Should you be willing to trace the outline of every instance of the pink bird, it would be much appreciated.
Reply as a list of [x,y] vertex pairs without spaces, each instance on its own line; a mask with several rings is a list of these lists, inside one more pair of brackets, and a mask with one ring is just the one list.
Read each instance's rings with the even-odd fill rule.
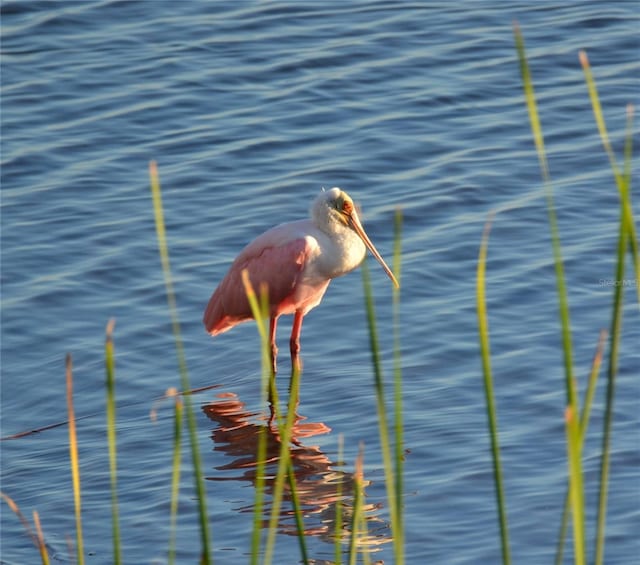
[[262,284],[267,284],[270,313],[270,327],[269,334],[273,372],[276,373],[276,329],[279,315],[294,314],[290,343],[292,367],[299,370],[300,335],[303,318],[310,310],[319,304],[331,280],[352,271],[362,263],[368,248],[398,289],[399,285],[394,275],[364,231],[351,198],[338,187],[320,193],[311,206],[310,219],[281,224],[268,230],[246,246],[238,256],[208,302],[203,319],[207,332],[213,336],[227,331],[236,325],[254,318],[241,279],[241,272],[246,269],[253,288],[258,290]]

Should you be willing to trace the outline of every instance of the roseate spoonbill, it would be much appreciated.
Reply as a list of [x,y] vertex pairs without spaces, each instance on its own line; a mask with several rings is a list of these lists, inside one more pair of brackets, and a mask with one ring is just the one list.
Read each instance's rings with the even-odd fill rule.
[[263,284],[267,284],[270,313],[270,341],[273,373],[276,373],[276,328],[279,315],[294,314],[290,343],[292,367],[299,369],[300,334],[303,318],[310,310],[319,304],[331,280],[357,268],[364,259],[367,247],[396,286],[400,287],[397,280],[366,234],[359,219],[352,199],[340,188],[335,187],[320,193],[311,206],[310,219],[281,224],[268,230],[246,246],[234,261],[208,302],[203,319],[207,332],[214,336],[253,318],[241,278],[242,271],[246,269],[253,287],[257,290]]

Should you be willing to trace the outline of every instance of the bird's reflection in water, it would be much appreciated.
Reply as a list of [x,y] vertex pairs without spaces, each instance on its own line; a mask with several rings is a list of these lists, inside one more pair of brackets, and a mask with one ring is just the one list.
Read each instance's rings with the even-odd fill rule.
[[[316,446],[305,445],[306,440],[316,435],[328,433],[332,430],[323,423],[308,422],[296,413],[290,449],[298,496],[301,504],[306,535],[316,536],[333,544],[336,533],[336,502],[341,501],[342,522],[343,526],[341,536],[346,542],[352,534],[350,530],[354,491],[354,474],[338,469],[340,463],[333,462]],[[277,427],[272,418],[268,418],[262,414],[248,411],[244,403],[233,393],[219,395],[217,400],[203,406],[203,411],[216,425],[212,432],[214,451],[223,453],[231,459],[228,463],[215,467],[217,474],[206,478],[213,481],[237,480],[250,482],[255,485],[257,452],[260,429],[264,427],[267,434],[267,445],[265,493],[272,496],[280,449],[280,437]],[[367,520],[367,535],[358,540],[360,549],[368,548],[372,550],[377,546],[390,540],[388,526],[377,516],[378,506],[366,503],[364,509]],[[297,536],[288,484],[285,480],[285,493],[278,526],[281,533]],[[266,528],[271,510],[270,500],[267,496],[264,506],[263,523]],[[240,512],[253,512],[253,505],[249,502],[235,509]]]

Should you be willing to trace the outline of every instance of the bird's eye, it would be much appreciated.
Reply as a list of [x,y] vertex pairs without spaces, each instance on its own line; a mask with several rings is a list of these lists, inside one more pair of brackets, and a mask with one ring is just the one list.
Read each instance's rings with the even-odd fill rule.
[[347,215],[351,215],[353,211],[353,204],[349,200],[345,200],[342,205],[342,212]]

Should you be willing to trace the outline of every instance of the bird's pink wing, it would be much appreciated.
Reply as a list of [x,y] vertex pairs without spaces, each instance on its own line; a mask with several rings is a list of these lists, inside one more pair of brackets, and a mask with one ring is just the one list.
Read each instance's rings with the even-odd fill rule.
[[244,269],[248,270],[250,280],[255,291],[259,296],[261,284],[267,284],[271,316],[292,312],[291,303],[295,288],[310,252],[310,246],[304,236],[283,241],[280,233],[273,231],[264,234],[247,246],[236,259],[228,272],[211,297],[205,311],[203,321],[207,331],[213,335],[224,332],[239,323],[253,318],[242,281],[241,274]]

